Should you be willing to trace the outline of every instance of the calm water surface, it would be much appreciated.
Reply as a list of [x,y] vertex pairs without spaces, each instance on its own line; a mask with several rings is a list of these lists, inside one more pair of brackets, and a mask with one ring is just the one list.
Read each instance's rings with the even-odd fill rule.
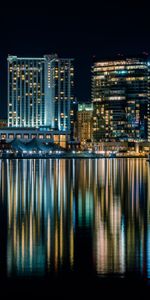
[[148,280],[150,276],[150,164],[144,159],[115,159],[57,160],[34,160],[0,160],[0,167],[0,277],[6,280],[13,278],[55,278],[66,274],[81,275],[100,280],[107,277],[128,278],[142,278]]

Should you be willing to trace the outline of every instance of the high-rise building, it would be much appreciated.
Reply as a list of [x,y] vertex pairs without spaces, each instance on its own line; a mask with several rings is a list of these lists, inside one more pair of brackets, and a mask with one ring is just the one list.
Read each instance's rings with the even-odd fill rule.
[[131,58],[129,59],[115,60],[95,62],[92,68],[92,86],[93,116],[93,140],[98,141],[105,140],[103,141],[116,140],[128,140],[132,141],[147,140],[147,119],[149,95],[149,68],[147,59],[143,58]]
[[8,59],[8,127],[37,127],[45,125],[45,106],[44,83],[44,65],[45,61],[44,58],[23,58],[15,56],[9,56]]
[[56,55],[46,55],[40,58],[23,58],[15,56],[8,56],[8,127],[34,127],[38,128],[42,126],[48,126],[53,129],[64,131],[70,131],[73,129],[74,121],[74,95],[73,97],[74,74],[73,59],[64,59],[60,58]]
[[54,128],[61,130],[69,130],[73,129],[74,123],[74,74],[73,59],[61,59],[56,56],[58,55],[50,56],[44,56],[47,62],[46,67],[46,85],[45,90],[46,108],[47,106],[46,115],[46,124]]
[[93,108],[93,104],[89,103],[81,103],[83,104],[78,104],[77,121],[77,132],[78,138],[81,142],[84,141],[91,140],[92,136],[92,120]]

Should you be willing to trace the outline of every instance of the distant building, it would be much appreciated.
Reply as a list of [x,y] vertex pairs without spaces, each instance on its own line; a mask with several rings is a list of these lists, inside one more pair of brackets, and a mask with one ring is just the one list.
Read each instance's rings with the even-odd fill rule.
[[93,141],[110,141],[127,140],[132,141],[147,140],[148,136],[148,114],[149,92],[149,65],[147,59],[141,58],[133,58],[129,59],[116,60],[104,61],[100,61],[93,64],[92,71],[92,91],[93,113]]
[[6,142],[6,140],[2,139],[0,141],[0,153],[4,151],[11,150],[12,149],[11,144]]
[[74,80],[74,73],[73,60],[69,58],[69,59],[60,58],[56,55],[46,55],[40,58],[27,57],[8,56],[8,127],[27,127],[38,128],[41,126],[48,126],[54,130],[67,131],[72,131],[74,124]]
[[0,119],[0,128],[7,127],[7,120],[5,119]]
[[78,138],[81,142],[84,141],[91,140],[92,136],[92,120],[93,108],[93,104],[91,103],[81,103],[83,104],[78,104],[77,122],[77,132]]

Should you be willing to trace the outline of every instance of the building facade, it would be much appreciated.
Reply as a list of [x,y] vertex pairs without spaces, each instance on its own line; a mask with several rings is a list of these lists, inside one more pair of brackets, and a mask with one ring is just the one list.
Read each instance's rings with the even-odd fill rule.
[[74,95],[73,97],[74,74],[73,59],[64,59],[60,58],[56,55],[46,55],[40,58],[23,58],[15,56],[8,56],[8,127],[29,127],[38,128],[42,126],[47,126],[55,130],[68,131],[72,130],[74,122]]
[[61,131],[51,130],[47,128],[48,129],[40,128],[28,128],[10,127],[6,129],[5,128],[1,129],[0,130],[0,140],[2,140],[8,142],[8,143],[13,141],[14,140],[18,140],[23,142],[28,143],[33,140],[41,141],[45,143],[54,142],[52,143],[57,144],[63,148],[66,148],[67,144],[68,141],[69,143],[69,135],[65,133],[67,132]]
[[129,59],[95,62],[92,69],[92,90],[93,112],[93,140],[98,141],[106,141],[127,140],[132,141],[147,140],[148,136],[148,114],[149,92],[149,67],[147,59],[141,58],[133,58]]
[[8,127],[33,127],[37,128],[40,126],[45,125],[45,106],[44,83],[44,65],[45,63],[44,58],[23,58],[15,56],[9,56],[8,59]]
[[44,56],[47,62],[46,67],[46,75],[45,82],[46,80],[45,92],[46,108],[47,106],[46,115],[46,124],[51,126],[53,128],[60,130],[64,130],[64,131],[73,129],[74,121],[74,82],[74,74],[73,59],[59,59],[56,54],[53,56]]
[[83,104],[78,104],[77,122],[77,130],[78,140],[83,141],[91,140],[92,136],[92,122],[93,108],[93,104],[89,103],[81,103]]
[[0,128],[7,127],[7,119],[0,119]]

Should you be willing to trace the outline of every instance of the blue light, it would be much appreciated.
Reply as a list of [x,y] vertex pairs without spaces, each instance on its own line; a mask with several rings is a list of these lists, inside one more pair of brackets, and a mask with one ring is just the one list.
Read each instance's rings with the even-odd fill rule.
[[126,74],[128,73],[127,70],[120,70],[115,72],[118,74],[123,74],[121,75]]

